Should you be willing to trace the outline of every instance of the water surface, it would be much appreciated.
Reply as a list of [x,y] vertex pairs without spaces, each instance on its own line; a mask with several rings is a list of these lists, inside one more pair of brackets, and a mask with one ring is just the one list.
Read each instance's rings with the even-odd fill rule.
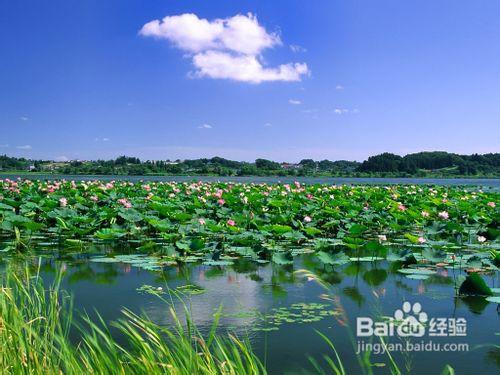
[[[76,309],[92,314],[96,309],[107,322],[119,318],[121,309],[125,307],[137,312],[143,312],[159,324],[171,324],[167,305],[156,296],[137,290],[146,286],[174,290],[180,286],[195,285],[202,289],[202,294],[184,294],[181,299],[188,306],[195,321],[202,332],[208,332],[215,312],[221,307],[224,315],[219,329],[234,332],[241,338],[248,337],[256,351],[265,361],[272,374],[298,373],[298,369],[312,370],[306,356],[310,355],[320,361],[323,354],[334,355],[315,330],[322,332],[335,344],[349,373],[358,372],[357,361],[354,354],[357,346],[355,327],[357,317],[363,316],[380,318],[381,315],[393,316],[395,310],[400,309],[404,301],[419,302],[429,317],[464,317],[467,321],[467,337],[435,338],[435,342],[469,343],[470,349],[466,352],[428,352],[394,353],[399,365],[411,367],[413,373],[438,373],[446,363],[452,364],[459,374],[478,372],[495,373],[499,371],[500,351],[491,344],[499,344],[500,320],[497,305],[480,298],[456,298],[454,281],[463,271],[443,268],[427,280],[413,280],[400,273],[387,261],[362,262],[333,267],[321,264],[315,257],[308,254],[296,257],[294,265],[282,266],[272,263],[262,264],[241,260],[230,266],[209,266],[194,264],[166,267],[159,271],[150,271],[124,263],[98,263],[89,261],[89,255],[60,253],[54,256],[32,257],[29,261],[35,269],[40,265],[43,277],[49,282],[58,270],[65,270],[64,287],[73,294]],[[316,282],[295,274],[298,269],[307,269],[331,285],[327,291]],[[500,280],[497,273],[484,277],[489,286],[498,286]],[[372,356],[372,362],[389,365],[387,356],[381,354]],[[375,367],[375,373],[388,373],[388,367]],[[182,303],[174,297],[178,311],[182,312]]]

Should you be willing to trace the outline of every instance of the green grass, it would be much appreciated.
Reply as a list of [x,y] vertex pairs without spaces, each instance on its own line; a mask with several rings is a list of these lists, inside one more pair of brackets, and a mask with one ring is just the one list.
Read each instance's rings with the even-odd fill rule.
[[[33,277],[26,271],[21,275],[8,271],[0,292],[0,366],[3,374],[140,374],[265,374],[266,370],[247,342],[230,335],[223,337],[216,335],[217,318],[208,337],[203,338],[188,316],[187,321],[182,323],[174,310],[170,309],[174,324],[170,327],[159,326],[150,320],[124,309],[122,319],[112,324],[126,340],[122,346],[110,335],[109,328],[101,319],[95,322],[84,316],[82,324],[76,324],[73,318],[73,309],[70,297],[60,289],[58,280],[47,291],[38,275]],[[79,338],[77,342],[70,340],[70,332],[77,330]]]

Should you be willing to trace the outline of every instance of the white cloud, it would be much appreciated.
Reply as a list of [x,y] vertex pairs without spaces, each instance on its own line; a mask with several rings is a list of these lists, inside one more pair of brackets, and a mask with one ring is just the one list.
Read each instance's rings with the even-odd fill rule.
[[347,113],[353,114],[357,114],[360,112],[359,109],[355,108],[353,109],[339,108],[335,108],[333,112],[336,114],[349,114]]
[[264,49],[281,44],[279,36],[274,33],[268,33],[258,22],[255,16],[250,13],[246,15],[237,15],[229,18],[210,21],[198,18],[196,14],[185,14],[165,17],[161,20],[154,20],[145,24],[140,31],[140,35],[169,40],[177,47],[188,52],[196,53],[209,50],[227,50],[238,53],[254,55],[258,54]]
[[252,83],[260,83],[266,81],[300,81],[302,76],[310,74],[306,63],[289,63],[280,65],[276,67],[266,67],[262,64],[260,55],[264,50],[282,44],[279,35],[275,33],[269,33],[258,22],[257,18],[252,14],[243,15],[239,14],[229,18],[212,20],[200,19],[196,14],[184,14],[173,16],[167,16],[161,20],[154,20],[145,24],[138,34],[143,36],[169,40],[178,48],[190,54],[196,70],[190,75],[196,77],[207,77],[217,79],[228,79]]
[[293,44],[292,44],[289,46],[292,51],[292,52],[296,53],[307,52],[307,49],[299,45]]
[[19,145],[21,146],[17,146],[16,148],[22,150],[31,150],[32,148],[32,146],[30,145]]
[[96,142],[106,142],[110,141],[110,139],[106,137],[102,138],[100,138],[98,137],[93,140]]
[[293,99],[289,99],[289,101],[288,102],[293,105],[299,105],[303,103],[299,100]]
[[340,91],[341,90],[345,89],[343,88],[345,87],[339,84],[337,85],[336,85],[335,89]]
[[62,162],[66,162],[70,160],[67,156],[63,155],[55,157],[55,161]]
[[267,123],[264,124],[264,127],[272,127],[272,123],[267,122]]
[[210,129],[214,128],[209,124],[205,123],[199,126],[197,127],[200,129]]
[[22,121],[27,121],[30,119],[26,116],[21,116],[20,119]]
[[0,148],[8,148],[9,146],[9,144],[0,144]]
[[300,81],[302,75],[308,72],[307,65],[303,63],[287,64],[281,65],[275,68],[264,68],[257,57],[253,55],[233,55],[229,53],[216,51],[207,51],[202,53],[196,54],[193,58],[193,62],[197,70],[193,75],[197,77],[207,77],[219,79],[230,79],[253,83],[260,83],[266,81]]

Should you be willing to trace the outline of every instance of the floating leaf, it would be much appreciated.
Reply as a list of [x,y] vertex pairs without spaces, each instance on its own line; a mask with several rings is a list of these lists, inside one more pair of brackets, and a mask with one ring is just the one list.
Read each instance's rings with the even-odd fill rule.
[[288,252],[277,252],[272,254],[272,261],[277,264],[282,265],[293,264],[293,259],[292,255]]
[[365,262],[380,261],[385,259],[381,257],[370,257],[366,256],[368,257],[352,257],[348,259],[353,262]]
[[203,265],[212,266],[228,266],[233,264],[235,262],[228,260],[207,260],[202,263]]
[[429,275],[417,274],[407,274],[406,277],[410,279],[421,280],[425,280],[429,278],[430,277]]
[[435,263],[443,262],[446,259],[447,255],[444,251],[438,250],[430,247],[426,247],[422,252],[422,255],[428,260]]
[[316,253],[317,258],[318,258],[322,263],[332,265],[339,265],[344,264],[349,262],[349,257],[348,257],[342,252],[334,254],[332,254],[322,251],[320,251]]
[[115,258],[109,257],[96,257],[88,259],[92,262],[103,263],[116,263],[121,262],[120,260]]
[[399,269],[398,272],[401,273],[409,275],[431,275],[436,274],[436,271],[424,268],[401,268],[403,269]]

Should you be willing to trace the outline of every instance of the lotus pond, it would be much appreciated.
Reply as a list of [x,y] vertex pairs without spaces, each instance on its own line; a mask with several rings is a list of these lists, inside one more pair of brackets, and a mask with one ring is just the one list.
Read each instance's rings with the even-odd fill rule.
[[[172,324],[165,301],[175,306],[186,305],[193,320],[202,332],[209,332],[216,313],[220,310],[219,331],[232,333],[248,340],[270,373],[314,373],[318,371],[312,362],[325,365],[324,355],[335,357],[331,348],[319,332],[333,342],[348,373],[360,372],[360,358],[356,331],[356,319],[362,316],[388,322],[405,301],[419,303],[428,317],[466,320],[466,335],[433,337],[434,343],[451,344],[467,343],[469,350],[441,351],[395,350],[391,355],[403,373],[440,372],[446,363],[452,365],[457,373],[471,373],[480,369],[489,373],[497,372],[500,365],[498,302],[500,254],[498,191],[475,188],[413,185],[369,186],[282,184],[246,184],[187,182],[66,181],[0,180],[0,266],[3,274],[29,268],[49,283],[62,272],[62,287],[74,296],[74,309],[97,319],[97,312],[105,322],[116,320],[124,308],[147,315],[152,321],[165,326]],[[365,372],[390,373],[392,357],[373,349]],[[398,337],[385,337],[386,342],[400,342]],[[378,336],[365,342],[380,343]],[[411,337],[412,342],[420,342],[421,338]]]

